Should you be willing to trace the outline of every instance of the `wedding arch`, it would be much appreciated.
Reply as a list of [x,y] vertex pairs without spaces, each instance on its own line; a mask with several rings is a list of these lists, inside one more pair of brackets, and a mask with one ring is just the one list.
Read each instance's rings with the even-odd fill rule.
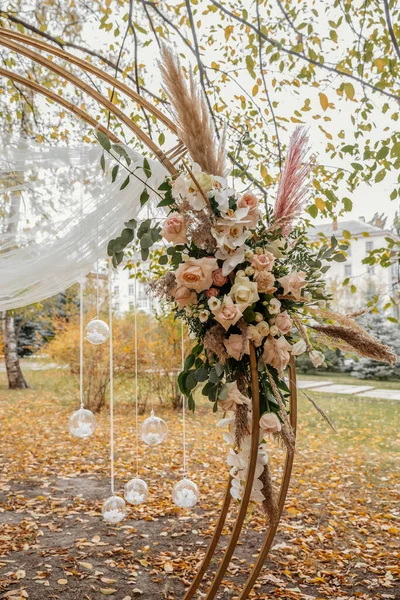
[[[155,106],[122,82],[94,65],[74,55],[40,40],[5,28],[0,28],[0,45],[48,69],[89,96],[130,130],[153,154],[159,162],[173,176],[177,175],[180,162],[187,153],[187,149],[178,136],[178,131],[174,122]],[[253,417],[252,421],[250,458],[244,491],[230,535],[212,582],[205,595],[206,600],[212,600],[218,592],[240,537],[250,500],[257,459],[259,439],[259,420],[260,414],[257,364],[254,347],[250,344],[251,389]],[[100,92],[70,70],[72,65],[78,68],[84,73],[94,76],[105,82],[132,100],[162,123],[176,139],[176,143],[168,150],[164,151],[128,116]],[[294,451],[287,448],[277,503],[278,511],[277,518],[270,522],[265,534],[261,549],[248,577],[239,595],[239,600],[244,600],[248,597],[264,565],[277,530],[287,494],[293,465]],[[114,143],[121,143],[118,137],[84,110],[66,99],[36,82],[6,68],[0,67],[0,76],[10,79],[61,106],[92,127],[105,135]],[[195,576],[183,599],[188,600],[194,597],[209,568],[221,538],[232,499],[230,492],[232,478],[229,476],[226,491],[211,540]],[[297,401],[295,364],[292,356],[289,367],[290,409],[290,424],[295,433],[297,423]],[[10,299],[3,304],[3,308],[11,308],[22,305],[19,294],[18,300]],[[59,64],[55,59],[60,59],[64,64]],[[60,291],[55,288],[52,293]],[[61,289],[64,283],[60,283]]]

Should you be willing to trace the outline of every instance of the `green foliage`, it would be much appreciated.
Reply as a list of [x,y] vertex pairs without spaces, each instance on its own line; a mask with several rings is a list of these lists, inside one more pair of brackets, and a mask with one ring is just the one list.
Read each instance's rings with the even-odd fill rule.
[[382,312],[378,311],[376,314],[368,315],[360,319],[360,323],[366,330],[383,343],[391,347],[398,355],[398,361],[396,365],[392,366],[369,359],[363,358],[355,365],[353,370],[352,375],[360,379],[389,380],[400,380],[400,330],[397,324],[388,325]]

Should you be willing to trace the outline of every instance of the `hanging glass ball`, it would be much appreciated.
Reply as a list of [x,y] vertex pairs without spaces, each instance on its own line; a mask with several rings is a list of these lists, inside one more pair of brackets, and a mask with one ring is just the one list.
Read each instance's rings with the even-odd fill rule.
[[82,407],[73,413],[70,417],[68,423],[69,430],[72,435],[79,438],[86,438],[91,436],[95,431],[97,427],[97,423],[94,414],[89,410]]
[[145,420],[141,425],[140,430],[140,436],[143,442],[151,446],[157,445],[163,442],[167,437],[168,433],[168,429],[167,425],[164,420],[154,415],[154,411],[152,409],[150,417]]
[[110,523],[115,524],[119,523],[125,518],[127,513],[126,508],[126,504],[123,498],[118,497],[120,496],[113,495],[105,500],[103,504],[102,511],[103,516],[104,520]]
[[147,500],[149,494],[149,490],[147,485],[145,481],[139,478],[133,478],[125,485],[124,490],[124,496],[126,501],[130,504],[135,506],[139,505],[143,503]]
[[84,338],[90,343],[94,345],[99,345],[107,341],[110,335],[110,331],[108,325],[103,321],[97,318],[93,318],[88,324],[85,329],[85,333]]
[[181,508],[191,508],[197,504],[199,497],[199,491],[197,485],[192,481],[185,478],[175,484],[172,493],[172,498],[175,505]]

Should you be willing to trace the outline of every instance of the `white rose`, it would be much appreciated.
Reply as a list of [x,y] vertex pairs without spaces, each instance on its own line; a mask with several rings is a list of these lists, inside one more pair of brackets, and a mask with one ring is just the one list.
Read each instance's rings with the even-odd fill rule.
[[325,360],[325,358],[324,354],[318,351],[314,350],[313,350],[309,353],[309,357],[315,368],[316,367],[317,368],[323,364]]
[[259,332],[262,337],[269,335],[270,329],[269,324],[264,321],[260,321],[256,326],[257,331]]
[[199,312],[199,320],[203,323],[207,321],[209,317],[210,313],[209,311],[204,309]]
[[301,339],[293,345],[292,348],[291,354],[294,356],[299,356],[305,352],[307,348],[306,342],[302,339]]
[[252,267],[250,266],[245,269],[245,273],[247,276],[251,276],[254,275],[255,271],[256,270]]
[[274,325],[270,327],[270,335],[274,337],[275,336],[279,334],[279,332],[278,328]]
[[280,312],[280,310],[281,304],[279,300],[275,298],[274,298],[272,299],[271,299],[268,306],[268,310],[270,314],[276,314]]
[[211,311],[213,311],[219,308],[221,304],[221,300],[219,298],[215,297],[211,297],[208,301],[208,305]]
[[229,295],[237,305],[239,305],[242,312],[246,308],[255,302],[259,300],[259,297],[257,289],[257,282],[251,282],[247,276],[242,277],[237,275],[234,284],[231,289]]
[[197,182],[202,189],[203,191],[207,192],[211,190],[213,186],[214,182],[214,177],[204,172],[195,172],[194,175],[196,179]]

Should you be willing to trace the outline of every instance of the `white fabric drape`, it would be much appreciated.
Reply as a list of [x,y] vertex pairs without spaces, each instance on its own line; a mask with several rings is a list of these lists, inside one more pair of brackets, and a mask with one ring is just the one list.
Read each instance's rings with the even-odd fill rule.
[[[0,160],[0,311],[21,307],[44,299],[66,289],[92,270],[97,260],[105,258],[108,240],[120,234],[126,220],[140,218],[140,196],[144,184],[131,176],[130,184],[123,190],[118,189],[129,174],[121,166],[116,181],[112,184],[110,173],[104,174],[100,168],[101,148],[89,144],[73,148],[55,148],[22,140],[8,140],[3,147],[3,154]],[[157,188],[167,174],[166,169],[158,162],[149,159],[152,174],[147,183],[153,188]],[[126,148],[132,161],[130,168],[141,167],[143,163],[143,156]],[[141,168],[136,172],[142,179],[147,180]],[[157,201],[148,189],[151,196],[149,202],[155,205]],[[106,161],[108,170],[114,165]]]

